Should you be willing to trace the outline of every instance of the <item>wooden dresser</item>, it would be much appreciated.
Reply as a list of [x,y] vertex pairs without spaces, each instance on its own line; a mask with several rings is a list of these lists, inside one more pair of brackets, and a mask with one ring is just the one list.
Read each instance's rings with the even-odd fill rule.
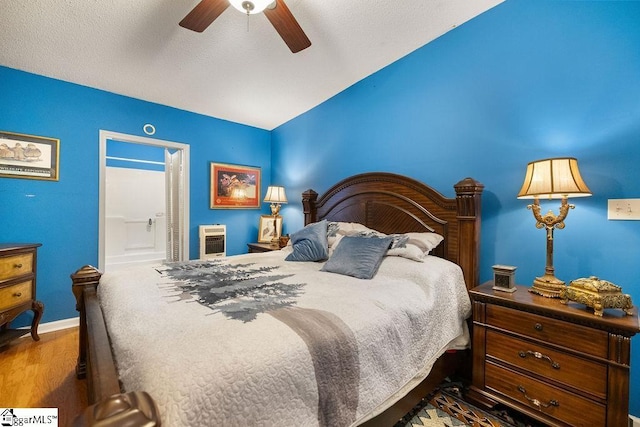
[[[36,299],[37,248],[42,244],[0,244],[0,347],[13,339],[30,332],[33,339],[39,341],[37,330],[45,306]],[[10,329],[10,322],[21,313],[28,310],[33,310],[34,316],[30,329]]]
[[606,309],[603,317],[594,316],[593,311],[578,303],[562,304],[559,299],[551,299],[529,293],[527,287],[518,285],[514,294],[492,290],[493,282],[488,282],[470,291],[473,307],[473,358],[472,383],[467,397],[488,407],[501,403],[552,426],[599,426],[622,427],[628,425],[630,348],[630,338],[640,331],[637,310],[629,317],[620,309]]

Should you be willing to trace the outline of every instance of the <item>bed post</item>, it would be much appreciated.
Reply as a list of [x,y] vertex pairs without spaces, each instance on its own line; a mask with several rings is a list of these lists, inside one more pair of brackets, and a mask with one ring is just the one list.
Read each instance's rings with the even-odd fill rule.
[[78,362],[76,368],[78,378],[87,378],[88,402],[92,404],[120,392],[120,388],[117,371],[111,350],[107,329],[98,299],[97,290],[102,273],[92,266],[84,266],[72,275],[72,289],[77,301],[77,309],[80,313],[80,329]]
[[304,226],[317,221],[317,207],[316,203],[318,195],[318,193],[311,189],[310,189],[302,193],[302,199],[304,218]]
[[78,379],[82,379],[86,377],[87,369],[87,336],[86,313],[83,294],[85,288],[97,289],[100,278],[102,274],[93,266],[86,265],[81,268],[71,275],[72,283],[72,291],[76,300],[76,310],[80,312],[79,335],[79,353],[76,368],[76,375]]
[[457,217],[459,230],[458,263],[462,268],[467,288],[471,289],[479,285],[479,263],[480,241],[481,215],[481,195],[483,191],[484,185],[477,181],[471,178],[466,178],[454,185],[456,193],[457,209]]

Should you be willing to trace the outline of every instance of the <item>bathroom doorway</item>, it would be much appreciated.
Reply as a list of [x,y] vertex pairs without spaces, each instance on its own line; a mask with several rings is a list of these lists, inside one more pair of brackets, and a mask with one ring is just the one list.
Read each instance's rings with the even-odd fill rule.
[[166,260],[177,261],[188,259],[189,201],[189,146],[185,144],[100,130],[100,177],[99,268],[103,271],[110,271],[137,264]]

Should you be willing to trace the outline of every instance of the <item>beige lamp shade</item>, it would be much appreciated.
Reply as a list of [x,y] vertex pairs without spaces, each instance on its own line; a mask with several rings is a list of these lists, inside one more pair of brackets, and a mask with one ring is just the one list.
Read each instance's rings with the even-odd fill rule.
[[524,183],[517,197],[523,199],[544,198],[555,199],[591,196],[592,193],[583,180],[579,172],[577,160],[571,157],[538,160],[528,163]]
[[265,195],[264,202],[275,203],[286,204],[287,200],[285,191],[284,187],[280,186],[269,186]]

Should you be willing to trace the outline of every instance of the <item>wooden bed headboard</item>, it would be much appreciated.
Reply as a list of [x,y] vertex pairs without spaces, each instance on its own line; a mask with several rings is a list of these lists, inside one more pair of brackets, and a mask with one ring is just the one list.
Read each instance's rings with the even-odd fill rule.
[[466,178],[454,185],[456,198],[448,198],[427,185],[411,178],[391,173],[374,172],[352,176],[336,184],[320,197],[314,190],[304,191],[302,200],[305,220],[305,225],[324,219],[331,221],[356,222],[384,233],[435,232],[445,237],[444,241],[433,251],[433,255],[442,257],[460,265],[463,271],[467,288],[471,289],[479,284],[479,253],[481,214],[481,196],[484,186],[471,178]]

